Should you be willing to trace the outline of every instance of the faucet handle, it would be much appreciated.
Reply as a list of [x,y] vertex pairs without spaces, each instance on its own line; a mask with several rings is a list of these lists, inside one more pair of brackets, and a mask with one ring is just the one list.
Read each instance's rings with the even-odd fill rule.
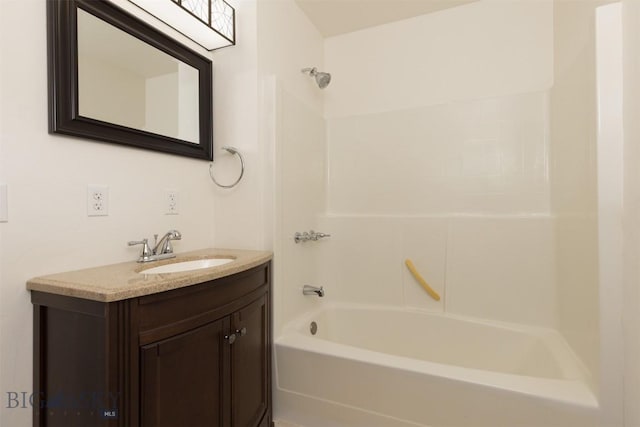
[[166,254],[172,254],[173,252],[173,248],[171,242],[171,240],[181,240],[182,236],[180,232],[179,231],[174,229],[175,230],[170,230],[165,236],[165,242],[162,248],[161,253]]
[[172,254],[173,252],[173,248],[171,242],[171,240],[168,236],[167,238],[164,245],[162,249],[162,253],[165,254]]
[[330,237],[330,234],[328,234],[321,232],[316,232],[313,230],[312,229],[309,233],[309,239],[315,241],[328,237]]
[[141,251],[140,261],[144,261],[148,259],[152,254],[151,250],[148,244],[148,240],[149,239],[145,238],[140,241],[129,241],[127,246],[143,245],[142,252]]
[[294,233],[294,239],[295,243],[298,243],[310,241],[317,241],[324,238],[330,237],[332,235],[321,232],[315,232],[313,229],[308,232],[306,231],[302,233],[298,232]]

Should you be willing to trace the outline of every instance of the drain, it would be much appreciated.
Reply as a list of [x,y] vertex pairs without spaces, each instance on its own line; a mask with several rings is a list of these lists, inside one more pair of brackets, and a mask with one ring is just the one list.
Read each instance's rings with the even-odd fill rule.
[[317,323],[314,321],[313,320],[310,324],[310,331],[312,335],[315,335],[317,332],[318,326],[317,328]]

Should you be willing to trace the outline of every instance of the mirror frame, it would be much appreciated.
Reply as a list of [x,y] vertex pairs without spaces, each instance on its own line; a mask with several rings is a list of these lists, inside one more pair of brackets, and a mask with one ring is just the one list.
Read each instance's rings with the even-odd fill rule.
[[[209,160],[213,159],[212,78],[212,62],[113,4],[105,0],[48,0],[47,6],[49,113],[49,132],[114,143],[190,157]],[[199,70],[199,145],[171,137],[81,116],[79,112],[77,20],[77,7],[92,14],[113,26],[139,39],[177,59]]]

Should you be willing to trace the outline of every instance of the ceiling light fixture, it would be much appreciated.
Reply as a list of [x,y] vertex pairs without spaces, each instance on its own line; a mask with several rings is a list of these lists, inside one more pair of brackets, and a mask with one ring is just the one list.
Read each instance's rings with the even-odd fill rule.
[[235,9],[223,0],[128,0],[208,50],[213,50],[235,45]]

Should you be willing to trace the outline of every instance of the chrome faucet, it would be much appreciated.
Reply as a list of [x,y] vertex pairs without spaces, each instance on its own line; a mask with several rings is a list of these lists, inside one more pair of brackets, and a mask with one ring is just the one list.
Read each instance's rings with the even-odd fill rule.
[[319,297],[324,297],[325,293],[325,292],[322,286],[321,287],[317,287],[309,285],[304,285],[303,290],[303,294],[306,295],[316,295]]
[[128,246],[142,245],[142,251],[140,256],[137,261],[141,263],[171,258],[175,257],[171,243],[171,240],[181,240],[182,237],[180,232],[176,230],[169,230],[158,242],[158,234],[154,235],[154,248],[151,249],[146,238],[139,241],[129,241]]
[[330,237],[332,235],[320,232],[316,232],[312,230],[308,232],[302,232],[304,233],[296,232],[294,235],[294,239],[295,243],[300,243],[308,241],[317,241],[324,238]]

